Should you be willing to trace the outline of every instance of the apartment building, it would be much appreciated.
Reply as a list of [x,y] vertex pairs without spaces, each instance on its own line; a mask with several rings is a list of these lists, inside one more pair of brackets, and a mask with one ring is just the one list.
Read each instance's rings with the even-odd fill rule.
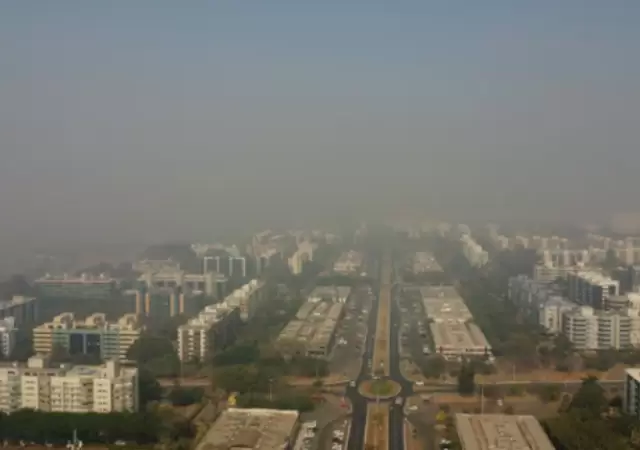
[[178,354],[181,361],[196,360],[203,360],[224,346],[232,342],[235,338],[235,329],[239,326],[241,321],[245,322],[251,319],[266,296],[265,283],[261,280],[254,279],[227,296],[222,303],[207,306],[196,316],[178,328]]
[[85,413],[93,412],[100,413],[137,411],[139,407],[138,368],[121,367],[118,361],[108,361],[101,366],[75,365],[52,366],[44,356],[30,358],[26,365],[15,363],[3,363],[0,367],[0,411],[8,413],[21,409],[31,409],[52,412]]
[[12,317],[6,317],[0,321],[0,353],[4,358],[8,358],[12,353],[15,346],[17,330],[15,326],[15,319]]
[[619,349],[637,345],[632,339],[632,327],[636,327],[640,318],[629,314],[607,311],[598,311],[588,306],[581,306],[563,315],[563,322],[562,331],[573,344],[575,348],[584,350]]
[[99,276],[92,276],[88,274],[82,274],[80,277],[74,277],[66,275],[58,277],[47,275],[34,281],[39,297],[52,298],[83,299],[110,299],[116,293],[117,283],[115,279],[103,274]]
[[262,280],[254,279],[234,291],[226,297],[225,296],[224,302],[232,308],[238,308],[242,320],[246,322],[252,318],[258,308],[266,298],[267,292],[265,288],[265,282]]
[[50,322],[39,325],[33,329],[33,341],[35,353],[49,354],[55,346],[59,345],[68,350],[71,355],[80,354],[87,354],[99,356],[103,359],[126,359],[127,352],[130,346],[139,338],[143,328],[135,314],[126,314],[119,318],[117,322],[108,322],[104,313],[96,313],[89,316],[84,320],[76,320],[73,313],[66,312],[57,316]]
[[607,301],[609,297],[615,296],[619,295],[619,282],[598,272],[592,271],[578,271],[580,272],[566,274],[569,287],[568,296],[570,300],[582,305],[590,306],[597,309],[608,309]]
[[214,353],[235,340],[235,330],[240,324],[240,309],[224,302],[219,304],[209,305],[196,316],[177,329],[178,356],[181,361],[203,361],[211,357]]

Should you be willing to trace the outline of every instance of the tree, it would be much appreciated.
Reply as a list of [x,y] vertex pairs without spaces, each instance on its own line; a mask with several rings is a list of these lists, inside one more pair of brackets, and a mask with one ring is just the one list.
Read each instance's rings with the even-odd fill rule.
[[204,392],[202,388],[173,388],[169,394],[169,399],[174,406],[184,406],[189,405],[200,402],[204,396]]
[[152,360],[163,357],[169,354],[175,354],[175,350],[170,340],[166,338],[150,335],[145,333],[140,336],[129,348],[127,352],[127,358],[135,361],[139,364],[145,364]]
[[588,418],[596,418],[601,416],[608,406],[608,402],[605,396],[604,389],[600,385],[597,378],[593,377],[585,378],[580,388],[573,397],[568,410],[577,412],[580,416]]
[[460,369],[458,376],[458,392],[462,395],[472,395],[475,390],[475,373],[473,367],[465,362]]
[[421,365],[423,375],[428,378],[438,378],[445,372],[446,368],[446,363],[443,357],[438,355],[427,358]]
[[162,389],[157,380],[150,371],[144,368],[139,368],[138,378],[139,388],[139,398],[141,409],[143,409],[149,402],[161,400],[162,395]]

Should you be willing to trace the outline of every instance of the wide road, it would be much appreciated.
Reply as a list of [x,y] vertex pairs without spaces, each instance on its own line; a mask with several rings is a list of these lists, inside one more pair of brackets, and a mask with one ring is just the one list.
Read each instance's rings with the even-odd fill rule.
[[[376,366],[373,362],[386,358],[384,366],[386,374],[385,378],[391,379],[400,385],[402,389],[399,396],[405,398],[413,394],[412,384],[403,377],[400,371],[400,356],[398,347],[400,312],[395,306],[395,302],[391,301],[397,290],[393,286],[393,274],[391,256],[384,255],[380,267],[380,275],[373,290],[377,293],[369,319],[368,333],[361,372],[356,381],[356,385],[372,378]],[[367,420],[367,408],[370,401],[360,396],[356,387],[348,386],[346,394],[353,406],[351,432],[347,448],[351,450],[360,450],[364,449]],[[389,411],[388,434],[388,449],[402,450],[404,446],[404,421],[403,408],[391,403]],[[375,350],[386,349],[386,356],[374,355]],[[386,336],[379,336],[378,328],[382,323],[385,331]],[[380,308],[381,302],[386,297],[387,307]],[[381,320],[380,315],[381,310],[387,316],[385,320]]]

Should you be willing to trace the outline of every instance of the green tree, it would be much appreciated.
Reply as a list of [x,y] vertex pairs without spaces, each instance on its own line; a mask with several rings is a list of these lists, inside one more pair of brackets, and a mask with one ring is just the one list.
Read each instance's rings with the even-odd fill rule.
[[162,389],[154,375],[148,370],[144,368],[139,368],[138,380],[139,386],[139,399],[141,408],[144,409],[149,402],[161,400],[162,395]]
[[169,354],[175,354],[175,350],[170,340],[166,338],[152,335],[144,333],[129,347],[127,354],[127,358],[135,361],[139,364],[145,364],[152,360],[163,357]]
[[475,373],[473,367],[469,364],[466,363],[462,365],[458,374],[458,392],[462,395],[472,395],[475,391]]
[[584,379],[582,385],[573,397],[568,410],[578,413],[580,416],[588,418],[598,418],[607,409],[608,405],[604,390],[595,377],[589,377]]

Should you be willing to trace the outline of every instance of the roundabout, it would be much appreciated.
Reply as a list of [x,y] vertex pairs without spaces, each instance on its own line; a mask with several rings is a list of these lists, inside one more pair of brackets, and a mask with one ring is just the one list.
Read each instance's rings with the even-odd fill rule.
[[400,384],[390,379],[373,379],[371,380],[366,380],[360,383],[358,387],[358,392],[362,397],[373,400],[385,400],[393,398],[400,394],[402,388]]

